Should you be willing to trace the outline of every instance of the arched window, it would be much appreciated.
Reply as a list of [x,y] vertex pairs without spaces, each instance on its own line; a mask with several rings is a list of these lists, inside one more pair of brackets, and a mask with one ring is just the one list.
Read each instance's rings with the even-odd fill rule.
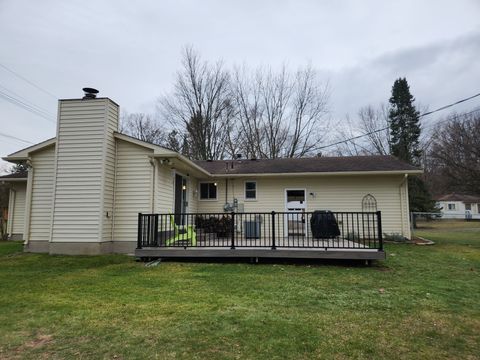
[[365,212],[373,212],[377,211],[377,202],[374,196],[370,194],[368,194],[364,196],[362,200],[362,211]]

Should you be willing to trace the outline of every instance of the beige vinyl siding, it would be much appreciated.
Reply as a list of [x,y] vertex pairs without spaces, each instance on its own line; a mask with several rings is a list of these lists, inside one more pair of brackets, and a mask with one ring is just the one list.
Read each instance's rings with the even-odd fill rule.
[[189,202],[188,212],[193,213],[197,212],[198,210],[198,193],[197,195],[198,189],[198,180],[190,176],[188,184],[189,188],[187,189],[188,193],[188,204]]
[[[223,212],[223,208],[225,203],[225,187],[226,179],[215,179],[213,180],[201,180],[197,181],[196,189],[197,189],[196,195],[198,212]],[[217,183],[217,200],[200,200],[200,183],[207,182]],[[243,183],[243,180],[239,179],[234,180],[229,180],[228,195],[228,201],[232,202],[234,197],[238,198],[239,202],[243,202],[243,195],[239,196],[241,189],[237,189],[236,183],[237,184]],[[256,211],[255,209],[250,211]]]
[[20,182],[18,183],[13,183],[11,188],[10,195],[11,208],[9,211],[9,217],[8,222],[10,235],[15,234],[23,234],[24,230],[25,218],[26,192],[26,182]]
[[[344,211],[362,211],[362,200],[365,195],[371,194],[376,198],[378,210],[382,211],[383,232],[388,233],[400,233],[409,237],[407,221],[402,222],[402,208],[400,190],[404,177],[399,175],[390,176],[324,176],[300,177],[296,178],[288,177],[266,178],[238,178],[229,180],[228,201],[232,202],[235,196],[240,203],[244,203],[244,212],[256,212],[285,211],[285,189],[306,189],[307,211],[321,210]],[[218,179],[217,201],[198,201],[198,212],[210,212],[223,211],[223,206],[225,202],[225,179]],[[245,180],[252,180],[257,182],[257,199],[253,201],[244,201],[244,184]],[[407,208],[403,206],[403,219],[408,218]],[[313,198],[309,193],[315,193]]]
[[29,241],[49,241],[51,232],[51,221],[53,193],[54,171],[55,147],[51,146],[43,150],[31,154],[33,171],[32,184],[31,203],[30,208]]
[[174,207],[174,172],[167,166],[157,164],[156,188],[155,191],[155,212],[160,213],[165,213],[172,212]]
[[152,211],[151,206],[152,180],[153,166],[151,165],[149,156],[153,155],[153,150],[148,149],[122,140],[117,140],[117,153],[116,174],[115,197],[114,230],[114,241],[136,241],[137,235],[137,221],[139,212],[148,213]]
[[[174,181],[175,171],[168,166],[157,164],[157,170],[155,194],[155,213],[168,213],[174,211],[174,198],[175,194]],[[197,212],[197,196],[196,192],[197,186],[197,180],[191,176],[187,176],[187,196],[188,205],[187,212]]]
[[103,194],[103,214],[101,215],[103,220],[102,231],[102,241],[112,241],[113,220],[115,169],[116,143],[113,132],[118,131],[118,106],[108,101],[107,117],[105,125],[104,162],[104,175],[103,179],[104,183]]
[[59,115],[60,119],[57,134],[56,170],[55,174],[55,200],[52,229],[52,242],[96,242],[101,240],[99,234],[101,226],[102,206],[102,183],[104,175],[103,157],[107,100],[101,99],[88,101],[72,100],[59,101]]

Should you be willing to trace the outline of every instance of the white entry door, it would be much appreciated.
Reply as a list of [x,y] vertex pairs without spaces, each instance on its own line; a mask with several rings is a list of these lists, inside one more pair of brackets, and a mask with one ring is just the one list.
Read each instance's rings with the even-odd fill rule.
[[306,205],[306,189],[286,189],[285,194],[286,206],[285,225],[285,234],[288,236],[304,236],[306,229],[305,217]]

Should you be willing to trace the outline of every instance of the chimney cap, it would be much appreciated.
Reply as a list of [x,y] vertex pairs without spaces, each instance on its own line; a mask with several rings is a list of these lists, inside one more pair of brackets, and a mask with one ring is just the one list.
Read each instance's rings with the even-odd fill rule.
[[83,98],[84,99],[92,99],[96,98],[96,94],[100,93],[99,92],[98,90],[93,88],[86,87],[81,90],[83,90],[85,94]]

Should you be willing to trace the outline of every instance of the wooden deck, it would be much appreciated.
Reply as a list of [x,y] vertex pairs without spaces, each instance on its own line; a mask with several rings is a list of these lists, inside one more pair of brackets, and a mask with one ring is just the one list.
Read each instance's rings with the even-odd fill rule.
[[199,257],[208,258],[223,257],[230,258],[234,257],[245,258],[282,258],[335,259],[382,260],[386,258],[385,251],[370,247],[344,239],[313,240],[300,237],[290,238],[284,238],[276,239],[277,248],[273,249],[269,246],[262,246],[262,243],[269,244],[272,240],[267,238],[259,239],[235,239],[235,249],[230,248],[231,242],[229,238],[203,239],[199,239],[195,247],[189,246],[188,241],[183,245],[180,243],[174,246],[145,247],[135,250],[135,256],[142,258],[192,258]]
[[[138,214],[138,229],[137,248],[134,254],[140,258],[195,257],[226,258],[236,257],[243,258],[288,258],[381,260],[386,258],[383,244],[380,212],[332,212],[328,211],[293,213],[271,211],[266,213],[209,213],[167,214]],[[173,221],[177,218],[181,220],[182,225],[178,225]],[[292,215],[296,217],[295,221],[291,219]]]
[[235,249],[207,247],[201,248],[156,247],[154,248],[144,248],[135,250],[135,256],[141,258],[194,258],[198,257],[209,258],[230,258],[234,257],[243,258],[294,258],[317,259],[340,259],[363,260],[384,260],[386,256],[384,251],[375,249],[321,249],[311,248],[307,249],[283,248],[272,249],[264,248],[237,248]]

